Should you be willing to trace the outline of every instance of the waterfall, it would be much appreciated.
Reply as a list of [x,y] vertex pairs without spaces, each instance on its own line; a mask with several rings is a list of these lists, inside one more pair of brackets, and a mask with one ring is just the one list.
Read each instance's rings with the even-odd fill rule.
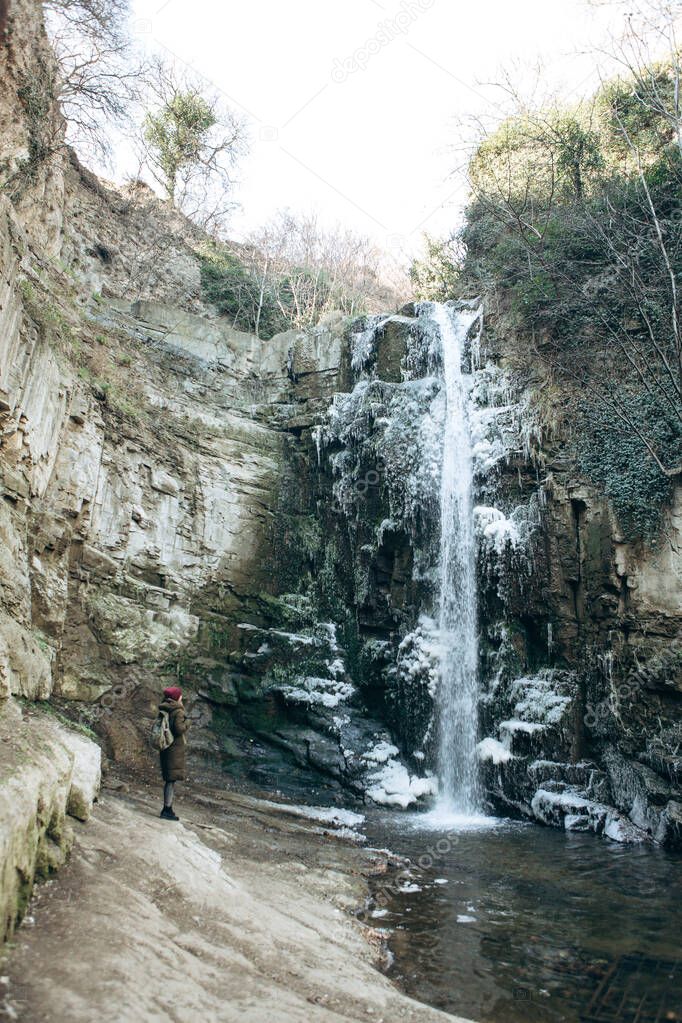
[[442,453],[440,512],[439,600],[438,615],[440,676],[436,699],[438,727],[438,770],[440,781],[439,812],[470,816],[481,812],[476,750],[478,705],[478,662],[475,534],[474,530],[472,449],[469,421],[469,396],[468,377],[462,370],[465,343],[469,330],[481,313],[477,308],[424,303],[423,309],[440,334],[446,406]]

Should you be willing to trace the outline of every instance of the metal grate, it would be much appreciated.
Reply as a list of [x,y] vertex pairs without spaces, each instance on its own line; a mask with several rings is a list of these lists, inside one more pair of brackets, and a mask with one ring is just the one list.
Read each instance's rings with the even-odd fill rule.
[[608,971],[600,983],[584,1013],[580,1015],[581,1023],[682,1023],[682,961],[659,959],[635,953],[621,957]]

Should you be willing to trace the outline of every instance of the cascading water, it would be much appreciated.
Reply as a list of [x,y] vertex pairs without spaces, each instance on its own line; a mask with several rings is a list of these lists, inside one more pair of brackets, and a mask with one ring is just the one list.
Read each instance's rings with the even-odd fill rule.
[[[413,579],[426,586],[424,608],[411,632],[401,640],[393,668],[380,667],[403,721],[414,713],[416,723],[401,723],[405,743],[420,761],[435,743],[437,776],[411,777],[407,768],[387,770],[383,794],[377,781],[371,798],[389,805],[410,805],[426,794],[440,793],[433,814],[420,815],[422,826],[430,816],[434,826],[489,827],[493,818],[482,816],[477,764],[478,670],[476,586],[476,533],[474,528],[472,423],[478,351],[477,339],[466,340],[481,310],[469,303],[445,304],[426,302],[417,305],[418,329],[403,316],[373,320],[352,338],[351,364],[357,380],[351,393],[335,397],[324,432],[324,442],[337,448],[330,460],[335,474],[334,495],[344,515],[360,523],[357,480],[382,458],[389,513],[377,530],[377,545],[384,545],[384,530],[414,542]],[[378,369],[379,353],[401,354],[401,382],[382,379]],[[389,643],[375,647],[377,662],[391,647]],[[472,363],[470,371],[462,372],[463,361]],[[395,318],[393,331],[384,328]]]
[[446,404],[442,457],[440,516],[439,604],[438,611],[440,678],[437,697],[439,798],[437,813],[470,817],[481,814],[481,806],[476,753],[478,702],[478,667],[475,533],[474,529],[472,448],[468,413],[469,390],[462,366],[466,339],[472,325],[480,316],[480,309],[425,303],[422,308],[440,334]]

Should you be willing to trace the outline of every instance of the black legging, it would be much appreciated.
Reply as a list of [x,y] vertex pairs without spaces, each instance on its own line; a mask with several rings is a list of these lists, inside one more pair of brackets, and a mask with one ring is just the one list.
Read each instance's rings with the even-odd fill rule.
[[174,782],[169,781],[164,784],[164,807],[170,807],[172,806],[174,790]]

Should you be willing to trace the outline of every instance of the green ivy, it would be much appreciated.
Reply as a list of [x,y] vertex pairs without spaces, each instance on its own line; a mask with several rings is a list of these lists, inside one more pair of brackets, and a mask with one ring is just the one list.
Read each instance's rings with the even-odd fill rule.
[[[601,485],[612,502],[624,535],[629,540],[654,539],[660,527],[662,510],[671,499],[673,481],[663,474],[639,437],[624,426],[615,413],[583,403],[581,411],[586,428],[582,431],[577,444],[580,468],[590,478]],[[664,465],[671,466],[682,461],[682,428],[671,419],[661,416],[659,406],[647,394],[628,399],[628,414],[633,417],[652,444]]]

